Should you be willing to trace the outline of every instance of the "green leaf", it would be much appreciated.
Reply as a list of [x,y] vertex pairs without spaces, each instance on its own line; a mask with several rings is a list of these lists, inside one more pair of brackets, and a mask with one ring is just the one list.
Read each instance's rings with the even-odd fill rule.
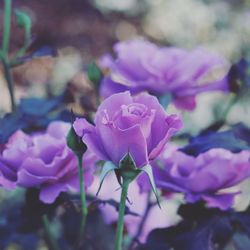
[[96,194],[97,197],[100,191],[105,178],[108,174],[109,173],[114,170],[117,169],[117,165],[116,167],[111,161],[107,161],[107,163],[106,161],[102,169],[102,171],[100,177],[100,184],[98,190]]
[[97,90],[98,88],[99,90],[99,87],[101,80],[103,76],[102,72],[101,71],[95,62],[91,62],[93,63],[89,64],[87,71],[87,74],[90,81],[93,82]]
[[15,10],[15,13],[18,26],[25,29],[26,31],[30,31],[31,30],[32,22],[30,17],[29,16],[29,15],[24,12],[19,10]]
[[142,168],[141,167],[141,171],[145,172],[146,173],[148,177],[153,191],[157,200],[158,206],[161,208],[159,200],[159,198],[156,187],[153,174],[152,168],[150,164],[148,164]]

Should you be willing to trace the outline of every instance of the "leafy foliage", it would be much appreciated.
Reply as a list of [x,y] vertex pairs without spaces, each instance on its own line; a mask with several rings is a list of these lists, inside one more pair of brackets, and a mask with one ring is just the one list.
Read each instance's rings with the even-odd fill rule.
[[[86,250],[99,249],[111,250],[113,246],[114,236],[114,227],[106,225],[98,208],[98,205],[102,203],[109,204],[118,208],[119,204],[112,200],[94,202],[89,208],[89,214],[87,220],[85,239],[83,240],[82,245],[79,245],[79,234],[81,213],[79,208],[80,198],[78,195],[73,195],[63,194],[52,204],[44,204],[39,199],[39,189],[28,189],[26,193],[19,189],[10,199],[6,199],[1,205],[0,210],[0,249],[5,249],[12,244],[16,243],[23,249],[37,249],[41,236],[46,239],[44,232],[44,226],[42,220],[43,215],[47,215],[50,220],[52,230],[57,231],[58,242],[60,249],[82,249]],[[127,208],[126,213],[136,215]],[[58,222],[62,225],[58,227]],[[56,217],[57,223],[55,224],[55,219]],[[97,237],[99,241],[95,241]],[[58,214],[58,207],[60,211]],[[92,199],[90,196],[88,199]]]
[[244,239],[244,241],[240,241],[241,247],[236,249],[248,249],[249,245],[249,225],[250,215],[249,211],[242,213],[238,213],[233,211],[223,212],[217,209],[208,209],[204,207],[202,203],[197,203],[195,204],[182,205],[179,210],[179,214],[183,217],[183,221],[178,224],[178,225],[167,228],[153,230],[148,236],[146,244],[138,246],[137,250],[149,250],[154,249],[165,250],[169,249],[182,250],[197,250],[226,249],[226,246],[232,242],[239,242],[239,238]]
[[21,190],[18,190],[14,196],[10,199],[4,201],[1,206],[0,211],[0,249],[4,249],[11,244],[16,243],[20,245],[24,249],[35,249],[38,244],[39,240],[38,230],[42,229],[42,217],[45,213],[50,217],[54,216],[55,209],[58,204],[59,200],[55,203],[50,205],[45,204],[40,201],[38,197],[39,192],[35,189],[31,189],[26,192],[25,196]]
[[196,156],[213,148],[223,148],[231,151],[232,152],[239,152],[243,150],[250,150],[250,129],[242,124],[238,124],[234,126],[230,130],[221,132],[207,132],[200,135],[191,139],[189,144],[181,149],[181,151],[187,154]]
[[61,94],[63,95],[47,99],[37,98],[30,98],[21,100],[19,105],[14,112],[5,115],[0,121],[0,144],[6,143],[9,137],[17,130],[21,129],[28,133],[39,130],[44,128],[52,121],[56,120],[71,121],[72,117],[71,113],[63,108],[66,104],[72,102],[72,97],[65,93]]
[[242,58],[236,63],[232,65],[229,71],[228,76],[229,87],[231,91],[237,93],[240,91],[242,91],[242,88],[250,87],[250,64],[248,60],[244,58]]
[[95,62],[91,62],[93,63],[90,63],[87,70],[87,74],[89,79],[94,85],[97,90],[99,89],[100,83],[103,77],[103,75],[101,71]]

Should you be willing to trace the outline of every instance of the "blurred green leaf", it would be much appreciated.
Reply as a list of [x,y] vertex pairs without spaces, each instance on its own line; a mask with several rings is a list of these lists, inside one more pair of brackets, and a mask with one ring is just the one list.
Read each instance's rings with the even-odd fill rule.
[[29,15],[24,12],[19,10],[15,10],[15,13],[18,26],[25,29],[25,30],[30,32],[32,26],[32,22],[30,17],[29,16]]
[[93,63],[90,63],[87,70],[87,74],[90,81],[94,83],[96,89],[99,89],[100,83],[102,79],[103,75],[101,71],[95,62],[91,62]]

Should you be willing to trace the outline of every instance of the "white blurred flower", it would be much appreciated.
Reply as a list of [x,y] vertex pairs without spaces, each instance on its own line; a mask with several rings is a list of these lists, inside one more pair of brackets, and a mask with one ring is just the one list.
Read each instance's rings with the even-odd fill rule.
[[208,4],[197,0],[188,0],[184,1],[180,0],[167,0],[169,1],[159,0],[153,1],[147,0],[151,7],[147,15],[144,20],[144,29],[147,34],[155,39],[168,42],[181,47],[195,47],[201,45],[222,54],[228,58],[233,59],[240,56],[240,50],[242,43],[246,43],[246,40],[249,40],[250,28],[249,22],[246,21],[250,19],[250,15],[248,11],[236,10],[231,7],[226,1],[219,1]]

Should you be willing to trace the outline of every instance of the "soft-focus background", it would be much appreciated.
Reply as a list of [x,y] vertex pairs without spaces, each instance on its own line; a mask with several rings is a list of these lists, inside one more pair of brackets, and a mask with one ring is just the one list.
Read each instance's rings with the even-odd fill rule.
[[[14,6],[26,12],[31,16],[33,23],[33,42],[30,48],[31,52],[44,46],[49,46],[58,50],[58,56],[54,58],[49,57],[35,60],[14,69],[14,78],[16,86],[16,97],[18,98],[30,95],[43,97],[49,88],[50,94],[58,94],[70,82],[76,88],[87,94],[91,93],[83,71],[89,63],[111,50],[113,45],[116,41],[129,39],[143,36],[154,42],[164,45],[172,45],[186,48],[203,47],[220,54],[231,62],[235,62],[243,55],[249,55],[250,39],[250,0],[244,0],[153,0],[88,0],[45,0],[41,1],[29,0],[14,1]],[[184,114],[190,122],[188,129],[192,129],[193,133],[209,124],[214,119],[215,103],[223,101],[223,94],[201,94],[198,99],[198,108],[191,115]],[[228,119],[234,123],[242,119],[249,124],[250,116],[247,102],[235,106],[230,112]],[[9,100],[7,91],[0,71],[0,112],[9,111]],[[13,17],[13,31],[11,35],[11,49],[13,53],[22,45],[22,31],[16,27]],[[2,17],[3,3],[1,0],[0,5],[0,13]]]
[[[33,41],[29,49],[29,54],[44,46],[56,49],[59,54],[55,57],[49,56],[35,59],[21,66],[15,67],[13,71],[16,93],[16,99],[29,96],[44,97],[48,95],[60,94],[67,86],[77,100],[72,108],[77,113],[84,112],[78,103],[83,102],[92,111],[96,109],[95,93],[85,73],[90,62],[97,61],[99,57],[108,52],[112,52],[112,48],[115,42],[138,37],[144,37],[157,44],[167,46],[176,46],[190,49],[200,47],[204,47],[223,56],[229,63],[226,72],[231,64],[237,61],[243,56],[250,57],[250,0],[44,0],[40,1],[34,0],[13,0],[13,6],[30,14],[33,25],[32,29]],[[201,94],[197,97],[197,108],[192,112],[178,111],[172,106],[168,106],[168,112],[174,112],[181,113],[185,123],[185,130],[190,132],[194,135],[217,119],[223,109],[223,105],[227,105],[228,95],[213,92]],[[250,127],[250,98],[243,98],[231,109],[227,119],[229,124],[234,124],[241,121]],[[0,117],[5,113],[10,111],[9,97],[0,66]],[[22,30],[17,27],[13,17],[11,37],[11,50],[13,54],[22,46],[23,36]],[[242,210],[248,205],[250,195],[249,188],[249,182],[243,183],[244,196],[237,204],[237,209]],[[0,37],[2,32],[3,1],[0,1]],[[1,191],[0,200],[15,194]]]

